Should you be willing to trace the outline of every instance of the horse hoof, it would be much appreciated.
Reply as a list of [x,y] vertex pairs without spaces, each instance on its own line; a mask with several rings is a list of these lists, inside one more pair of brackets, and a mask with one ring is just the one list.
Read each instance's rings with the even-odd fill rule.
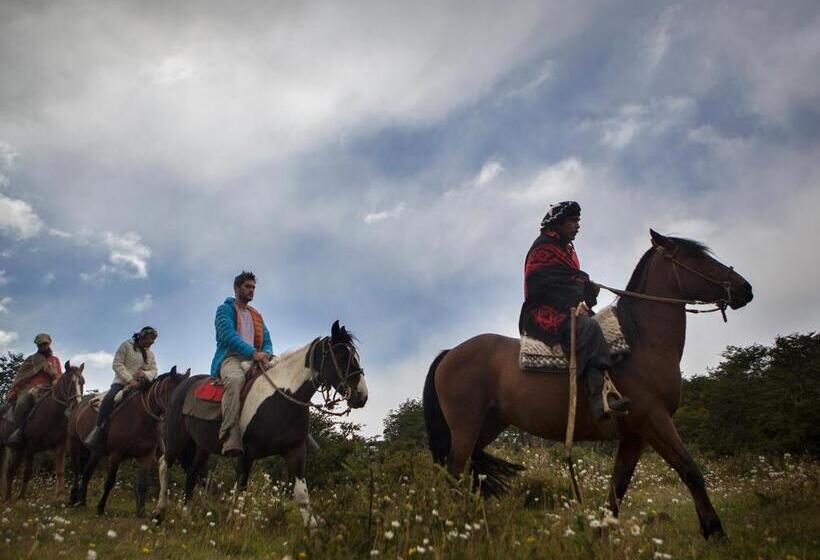
[[104,508],[98,506],[97,509],[97,515],[99,516],[103,516],[105,512]]
[[151,519],[152,523],[157,524],[157,525],[161,523],[162,523],[163,519],[164,516],[163,516],[162,512],[158,511],[155,510],[151,515]]

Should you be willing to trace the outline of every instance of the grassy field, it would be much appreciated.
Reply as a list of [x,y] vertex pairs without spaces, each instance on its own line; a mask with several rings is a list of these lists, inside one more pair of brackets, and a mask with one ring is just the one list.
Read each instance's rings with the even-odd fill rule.
[[[495,451],[527,465],[528,470],[515,482],[513,492],[501,499],[482,500],[451,480],[421,451],[389,451],[363,446],[364,451],[336,468],[344,470],[343,483],[313,488],[311,496],[313,511],[320,519],[318,530],[307,531],[285,485],[277,481],[278,463],[261,464],[255,469],[248,492],[237,495],[228,490],[232,480],[230,465],[222,460],[215,466],[211,491],[198,490],[190,514],[179,505],[180,488],[173,485],[174,504],[162,525],[134,517],[133,474],[124,468],[105,515],[98,518],[92,507],[99,495],[103,470],[98,474],[89,494],[90,508],[77,511],[55,501],[54,480],[44,476],[33,481],[30,499],[0,507],[0,558],[282,558],[478,558],[725,559],[773,559],[820,558],[820,463],[797,457],[750,457],[715,460],[699,457],[710,492],[731,541],[725,544],[707,543],[700,535],[691,497],[676,475],[655,454],[647,453],[640,463],[618,522],[606,516],[604,506],[612,459],[585,447],[575,452],[585,504],[569,502],[570,488],[558,447]],[[174,481],[182,482],[181,471],[174,469]]]

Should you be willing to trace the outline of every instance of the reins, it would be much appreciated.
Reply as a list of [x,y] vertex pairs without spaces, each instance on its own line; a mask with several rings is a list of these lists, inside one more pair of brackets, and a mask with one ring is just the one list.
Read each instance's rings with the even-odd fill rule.
[[[324,383],[316,385],[316,378],[312,376],[311,380],[315,390],[321,391],[325,404],[317,404],[310,401],[303,401],[296,398],[280,387],[268,376],[267,371],[262,371],[261,375],[277,393],[288,401],[304,408],[311,408],[321,414],[340,417],[348,415],[352,409],[348,406],[343,412],[336,412],[332,410],[338,404],[348,398],[352,389],[346,382],[349,378],[358,374],[364,375],[362,368],[350,371],[354,351],[350,349],[347,365],[343,373],[333,351],[334,345],[330,345],[330,339],[326,337],[322,339],[317,339],[312,342],[308,350],[306,362],[311,373],[317,376],[322,372],[327,354],[329,353],[336,372],[347,390],[345,395],[335,398],[330,397],[331,388]],[[314,352],[317,344],[321,344],[322,357],[318,371],[314,366]],[[254,367],[260,367],[258,364],[254,363]],[[343,343],[338,343],[346,346],[350,346]]]
[[630,297],[649,301],[682,305],[716,305],[711,309],[697,309],[685,308],[686,312],[696,314],[720,311],[725,322],[729,321],[725,312],[731,300],[731,283],[727,280],[733,270],[732,266],[728,267],[726,279],[722,281],[716,280],[683,263],[676,258],[677,249],[672,253],[667,253],[663,247],[657,245],[653,248],[666,258],[672,265],[679,291],[683,290],[682,285],[677,267],[681,267],[712,284],[722,287],[726,292],[726,297],[707,301],[656,296],[633,291],[619,289],[596,283],[600,287],[622,297]]

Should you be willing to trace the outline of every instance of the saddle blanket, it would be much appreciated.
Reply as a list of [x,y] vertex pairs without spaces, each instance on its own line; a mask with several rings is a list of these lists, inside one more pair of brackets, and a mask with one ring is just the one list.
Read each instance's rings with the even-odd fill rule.
[[[197,382],[193,390],[187,393],[183,406],[183,414],[204,420],[222,420],[221,404],[224,393],[224,386],[210,377]],[[247,377],[240,394],[240,403],[244,403],[245,397],[254,379],[258,377],[260,372],[256,372]],[[247,375],[250,368],[250,362],[244,362],[240,365]]]
[[[522,335],[520,343],[519,365],[522,370],[557,373],[569,373],[569,360],[560,344],[548,345],[540,340]],[[617,316],[616,308],[613,304],[604,308],[592,317],[601,328],[605,339],[609,346],[613,361],[618,361],[631,351],[622,332]]]

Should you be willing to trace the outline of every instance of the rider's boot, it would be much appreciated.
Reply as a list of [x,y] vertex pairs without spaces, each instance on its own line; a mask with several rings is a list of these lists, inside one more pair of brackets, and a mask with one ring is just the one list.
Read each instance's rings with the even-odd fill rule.
[[102,424],[96,425],[83,441],[83,444],[88,448],[94,451],[100,451],[104,445],[106,433],[106,423],[104,420]]
[[27,392],[19,396],[15,404],[14,415],[14,421],[16,428],[9,437],[8,444],[11,447],[17,448],[22,446],[24,442],[24,434],[29,414],[34,403],[34,398]]
[[232,457],[242,455],[244,452],[242,441],[240,427],[235,425],[228,430],[223,444],[222,451],[223,455]]
[[593,367],[589,367],[584,377],[592,411],[596,419],[600,421],[607,417],[610,413],[616,416],[622,416],[627,414],[630,406],[630,400],[624,397],[620,397],[614,393],[610,392],[606,392],[608,411],[605,412],[603,398],[604,400],[605,379],[603,371]]

